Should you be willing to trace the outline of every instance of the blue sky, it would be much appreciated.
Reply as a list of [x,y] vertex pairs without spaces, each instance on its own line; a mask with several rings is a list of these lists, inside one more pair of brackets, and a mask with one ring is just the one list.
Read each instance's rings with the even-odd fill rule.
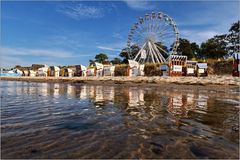
[[79,64],[88,65],[89,59],[94,59],[94,56],[99,53],[106,53],[110,59],[119,55],[121,49],[125,47],[129,30],[139,17],[152,12],[164,12],[174,19],[177,24],[181,38],[186,38],[199,44],[217,34],[227,33],[231,24],[239,20],[240,1],[144,1],[74,1],[65,2],[61,1],[31,1],[21,2],[1,1],[1,48],[0,67],[12,67],[18,64],[24,66],[29,66],[33,63],[53,65],[68,65]]

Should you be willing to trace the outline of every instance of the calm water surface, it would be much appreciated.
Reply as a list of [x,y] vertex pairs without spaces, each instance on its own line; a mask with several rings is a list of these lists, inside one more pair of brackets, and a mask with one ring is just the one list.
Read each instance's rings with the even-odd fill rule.
[[7,81],[1,81],[1,154],[2,158],[239,158],[239,90],[227,90],[223,92],[217,92],[212,90],[202,89],[180,89],[165,87],[158,88],[148,87],[107,86],[91,85],[82,85],[51,83],[38,83]]

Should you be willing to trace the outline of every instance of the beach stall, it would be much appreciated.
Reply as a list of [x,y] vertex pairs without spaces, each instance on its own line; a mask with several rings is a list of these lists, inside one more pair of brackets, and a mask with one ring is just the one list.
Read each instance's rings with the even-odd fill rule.
[[232,72],[232,76],[235,76],[240,77],[240,53],[234,53],[233,56],[233,61]]
[[48,69],[48,76],[57,77],[59,77],[60,73],[60,68],[56,66],[50,66]]
[[29,70],[29,76],[32,77],[36,77],[37,73],[37,72],[33,70]]
[[127,76],[131,76],[129,77],[136,76],[144,76],[144,69],[145,65],[144,64],[140,64],[137,62],[132,60],[128,60],[129,64],[129,66],[127,72]]
[[186,63],[186,67],[183,68],[184,72],[184,76],[196,76],[197,74],[197,61],[187,61]]
[[169,76],[169,68],[168,64],[161,64],[160,66],[161,76]]
[[99,77],[97,76],[103,76],[103,64],[96,62],[94,63],[95,69],[95,76]]
[[23,76],[29,76],[29,69],[23,69],[22,72],[23,72]]
[[76,69],[74,73],[74,76],[79,76],[86,77],[87,75],[87,67],[86,67],[82,65],[76,65],[76,67],[75,65]]
[[145,65],[144,64],[140,64],[139,67],[139,76],[144,76],[144,69]]
[[170,76],[182,76],[184,72],[183,73],[183,68],[186,67],[187,56],[173,55],[172,54],[169,58],[170,74]]
[[207,63],[197,63],[197,75],[198,77],[203,76],[208,76],[207,67]]
[[109,65],[104,65],[103,70],[103,76],[114,76],[115,66]]
[[23,72],[20,70],[16,68],[12,71],[15,71],[13,72],[21,76],[23,75]]
[[69,68],[63,68],[63,76],[66,77],[73,77],[73,69]]
[[48,68],[49,68],[46,64],[44,67],[38,68],[37,72],[37,76],[41,76],[46,77],[48,76]]
[[95,76],[96,75],[95,68],[94,66],[89,66],[88,68],[87,66],[87,71],[86,72],[87,76]]

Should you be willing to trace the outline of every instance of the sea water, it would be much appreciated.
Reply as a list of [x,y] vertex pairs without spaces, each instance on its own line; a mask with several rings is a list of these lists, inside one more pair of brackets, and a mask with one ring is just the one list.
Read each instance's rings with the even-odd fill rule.
[[30,158],[144,158],[239,158],[239,89],[228,89],[221,91],[212,90],[204,87],[200,88],[168,87],[131,86],[121,85],[116,86],[80,84],[40,83],[8,81],[1,81],[1,158],[19,158],[23,159]]

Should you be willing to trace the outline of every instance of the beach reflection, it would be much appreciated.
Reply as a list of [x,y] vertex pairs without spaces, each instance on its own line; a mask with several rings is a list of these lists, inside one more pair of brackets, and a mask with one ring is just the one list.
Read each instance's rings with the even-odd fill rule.
[[218,92],[204,89],[160,87],[150,87],[144,86],[140,87],[126,86],[90,85],[51,83],[39,83],[4,81],[1,85],[1,93],[2,105],[1,114],[2,158],[9,158],[92,158],[203,158],[239,158],[239,134],[239,107],[239,92],[234,91]]

